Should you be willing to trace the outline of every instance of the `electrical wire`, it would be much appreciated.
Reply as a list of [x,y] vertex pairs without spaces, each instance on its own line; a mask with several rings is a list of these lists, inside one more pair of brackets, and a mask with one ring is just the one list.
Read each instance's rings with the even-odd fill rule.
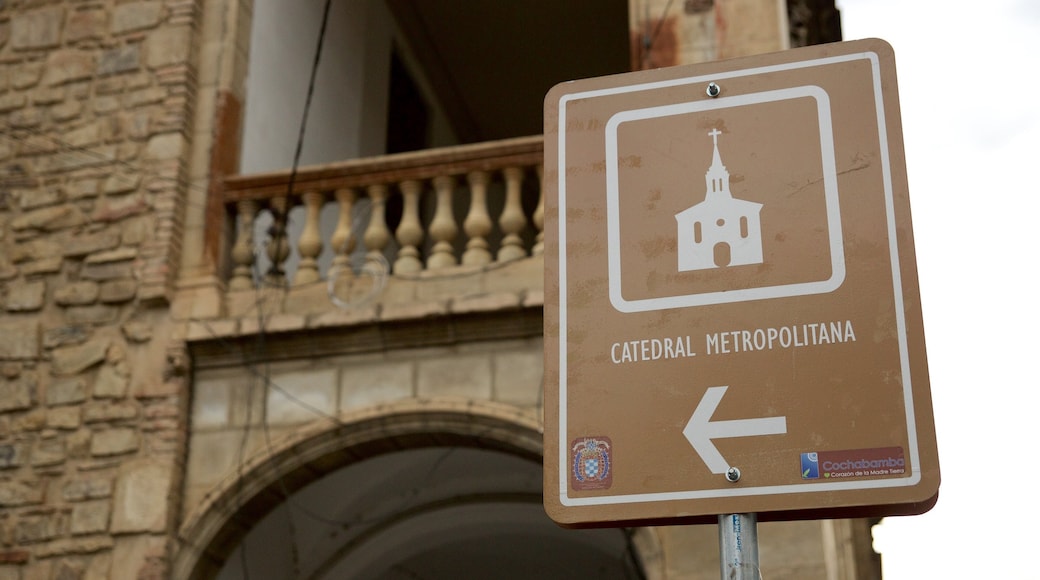
[[[331,5],[331,0],[325,0],[313,61],[311,67],[308,84],[292,165],[287,186],[287,198],[291,198],[304,143],[309,116],[317,79],[317,74],[325,42]],[[301,572],[300,565],[300,553],[294,514],[287,487],[283,479],[279,478],[278,483],[290,509],[287,510],[290,544],[290,553],[294,578],[298,578]],[[281,244],[280,236],[287,236],[288,208],[282,212],[275,212],[272,230],[276,235],[275,243]],[[266,336],[263,320],[264,308],[259,308],[258,313],[258,330],[257,339],[260,352],[264,353]],[[264,356],[264,374],[263,389],[265,401],[269,398],[271,382],[268,356]],[[262,423],[266,445],[271,449],[271,443],[268,417],[266,411],[262,418]],[[302,404],[309,409],[317,411],[296,398],[292,397],[298,404]],[[248,536],[243,536],[243,547]],[[253,260],[254,267],[259,261]],[[282,393],[288,395],[283,388]]]

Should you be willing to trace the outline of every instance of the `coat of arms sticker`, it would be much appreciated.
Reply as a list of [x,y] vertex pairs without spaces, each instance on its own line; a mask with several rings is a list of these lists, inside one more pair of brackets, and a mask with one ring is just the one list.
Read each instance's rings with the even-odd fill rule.
[[612,480],[612,455],[610,438],[602,436],[595,437],[584,437],[576,439],[571,443],[572,487],[576,490],[599,490],[611,488]]

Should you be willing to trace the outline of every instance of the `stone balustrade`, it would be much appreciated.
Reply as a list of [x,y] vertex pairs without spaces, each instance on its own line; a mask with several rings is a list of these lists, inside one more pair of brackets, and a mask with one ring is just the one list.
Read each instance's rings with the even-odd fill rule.
[[542,137],[537,136],[360,159],[267,174],[227,177],[223,185],[223,202],[233,225],[229,290],[245,290],[260,284],[302,285],[322,280],[331,271],[348,271],[366,261],[380,261],[393,276],[428,276],[490,266],[541,253],[543,236],[541,176]]

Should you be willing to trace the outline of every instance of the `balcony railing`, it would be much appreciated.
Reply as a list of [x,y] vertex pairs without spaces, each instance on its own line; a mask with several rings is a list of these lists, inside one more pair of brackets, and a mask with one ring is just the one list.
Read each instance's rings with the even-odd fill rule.
[[486,266],[542,253],[543,202],[541,189],[542,137],[535,136],[304,167],[291,176],[289,171],[228,177],[224,183],[223,198],[233,229],[229,289],[240,290],[274,282],[295,286],[321,281],[329,271],[356,269],[359,260],[379,260],[395,276],[430,276]]

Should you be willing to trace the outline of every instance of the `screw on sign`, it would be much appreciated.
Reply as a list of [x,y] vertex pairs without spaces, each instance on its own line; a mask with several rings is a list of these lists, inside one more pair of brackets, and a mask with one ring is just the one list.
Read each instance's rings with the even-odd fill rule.
[[939,476],[892,49],[881,40],[865,40],[791,50],[773,54],[568,82],[551,89],[545,102],[545,506],[551,518],[566,526],[629,522],[715,522],[719,514],[755,514],[763,520],[914,514],[929,510],[938,494]]

